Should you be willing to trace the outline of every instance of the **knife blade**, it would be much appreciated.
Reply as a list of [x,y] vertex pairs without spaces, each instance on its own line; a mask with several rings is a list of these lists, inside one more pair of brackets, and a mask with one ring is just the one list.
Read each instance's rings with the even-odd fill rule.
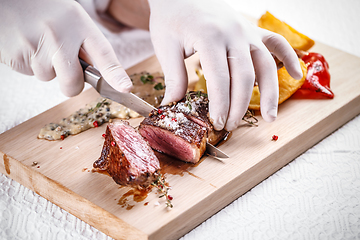
[[96,91],[100,93],[101,96],[112,100],[121,104],[131,109],[141,115],[147,117],[148,115],[155,107],[145,101],[139,97],[132,93],[123,93],[116,90],[107,83],[103,78],[100,72],[95,68],[90,65],[84,61],[80,59],[80,62],[85,74],[84,73],[84,78],[85,82],[89,83],[93,87],[94,87]]
[[206,153],[212,156],[219,158],[229,158],[229,156],[218,148],[211,144],[207,142],[206,145]]
[[[85,82],[89,83],[93,87],[94,87],[96,91],[100,93],[101,96],[112,100],[121,104],[131,109],[144,117],[148,117],[150,112],[156,108],[139,97],[132,93],[123,93],[116,90],[109,85],[103,78],[100,72],[95,68],[81,59],[79,59],[84,72],[84,78]],[[212,156],[219,158],[229,158],[229,156],[211,144],[207,142],[206,145],[206,153]]]

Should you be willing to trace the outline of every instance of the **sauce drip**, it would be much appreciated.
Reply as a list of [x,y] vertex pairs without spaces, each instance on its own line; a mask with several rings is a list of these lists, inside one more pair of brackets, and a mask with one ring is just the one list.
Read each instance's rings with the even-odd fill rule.
[[122,208],[126,208],[126,210],[128,210],[132,209],[135,205],[136,202],[141,202],[147,198],[148,194],[151,190],[151,188],[146,188],[148,189],[131,189],[128,191],[123,195],[121,197],[118,201],[118,206],[119,204]]
[[[155,154],[159,160],[160,164],[161,173],[165,176],[169,174],[174,175],[184,176],[184,174],[188,174],[201,180],[203,180],[197,176],[193,174],[188,170],[191,168],[196,167],[207,157],[202,157],[202,159],[198,162],[196,164],[183,162],[175,159],[162,153],[155,151]],[[132,188],[130,189],[120,197],[117,204],[126,209],[127,210],[131,210],[136,204],[136,203],[144,201],[155,186],[150,186],[145,189]],[[90,171],[105,175],[110,176],[106,170],[101,170],[94,168]],[[149,202],[145,202],[143,206],[148,206]],[[125,188],[124,186],[119,186],[119,190]],[[165,185],[167,186],[169,185],[166,181]]]
[[91,171],[91,172],[95,172],[101,174],[107,175],[107,176],[111,177],[109,173],[105,170],[102,170],[95,168],[94,167]]
[[165,176],[169,174],[174,175],[184,176],[185,173],[200,179],[200,178],[190,172],[189,169],[196,167],[207,157],[203,156],[200,160],[200,161],[194,164],[195,163],[189,163],[174,159],[174,158],[165,154],[158,152],[155,151],[155,154],[159,160],[160,164],[160,169],[161,173]]

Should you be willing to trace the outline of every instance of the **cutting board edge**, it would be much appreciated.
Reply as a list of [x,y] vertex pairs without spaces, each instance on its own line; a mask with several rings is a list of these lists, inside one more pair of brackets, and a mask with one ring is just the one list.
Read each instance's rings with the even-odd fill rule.
[[[73,215],[109,236],[115,239],[133,240],[134,239],[144,240],[150,238],[147,234],[129,224],[74,192],[55,181],[38,172],[34,169],[23,164],[0,150],[0,155],[3,161],[0,161],[0,172],[39,195]],[[67,199],[67,204],[58,200],[57,196],[62,195],[63,197],[58,199]],[[42,190],[40,186],[44,186],[45,183],[47,186],[46,190]],[[89,219],[93,219],[93,221],[88,221]]]

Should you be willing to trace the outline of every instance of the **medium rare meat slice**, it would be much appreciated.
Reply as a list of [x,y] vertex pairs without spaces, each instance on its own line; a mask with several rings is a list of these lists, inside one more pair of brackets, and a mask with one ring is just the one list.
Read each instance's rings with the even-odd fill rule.
[[206,94],[199,92],[201,91],[193,92],[193,91],[187,93],[186,97],[172,107],[182,112],[191,120],[204,127],[207,129],[207,141],[211,144],[215,145],[225,137],[228,132],[225,129],[218,131],[215,130],[209,118],[209,106],[208,108],[209,102]]
[[154,152],[149,145],[137,131],[125,121],[117,121],[108,124],[105,136],[105,140],[100,158],[94,162],[93,167],[100,170],[106,170],[116,183],[122,185],[136,187],[146,187],[156,180],[159,174],[160,164]]
[[199,161],[206,149],[206,141],[212,144],[218,143],[228,133],[224,130],[218,131],[214,130],[213,126],[210,121],[208,115],[208,99],[206,95],[200,92],[189,92],[182,101],[165,106],[161,106],[157,110],[153,110],[148,117],[144,119],[139,128],[140,133],[149,143],[152,148],[159,151],[175,157],[181,160],[194,163]]
[[181,112],[169,106],[162,106],[155,110],[152,111],[149,117],[145,118],[140,124],[139,129],[140,134],[147,140],[152,148],[158,151],[174,157],[181,160],[194,163],[200,160],[206,149],[206,145],[207,129],[190,120]]

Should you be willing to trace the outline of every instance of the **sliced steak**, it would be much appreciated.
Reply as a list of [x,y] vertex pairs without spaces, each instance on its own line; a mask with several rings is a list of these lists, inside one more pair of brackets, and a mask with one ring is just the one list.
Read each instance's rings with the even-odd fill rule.
[[140,124],[139,129],[140,134],[147,140],[152,148],[158,151],[174,157],[181,160],[194,163],[200,160],[206,149],[206,145],[207,129],[190,120],[181,112],[169,106],[160,106],[157,110],[153,110],[149,117],[145,118]]
[[179,111],[183,112],[189,119],[206,128],[207,130],[207,141],[214,145],[223,139],[228,132],[225,129],[218,131],[215,130],[210,120],[209,115],[209,102],[206,94],[199,92],[188,92],[185,98],[176,104],[172,107],[175,108]]
[[199,161],[206,149],[206,141],[212,144],[218,143],[227,133],[225,130],[219,131],[214,130],[213,126],[210,121],[208,115],[208,97],[200,92],[189,92],[184,99],[177,103],[173,103],[169,105],[159,107],[157,110],[153,110],[148,117],[144,119],[139,128],[140,133],[149,143],[152,148],[156,150],[177,158],[184,161],[195,163]]
[[94,162],[93,167],[102,170],[106,170],[116,183],[122,185],[136,187],[146,187],[148,186],[157,179],[159,173],[160,165],[158,160],[150,146],[136,130],[125,121],[118,121],[108,124],[106,131],[104,144],[100,158]]

